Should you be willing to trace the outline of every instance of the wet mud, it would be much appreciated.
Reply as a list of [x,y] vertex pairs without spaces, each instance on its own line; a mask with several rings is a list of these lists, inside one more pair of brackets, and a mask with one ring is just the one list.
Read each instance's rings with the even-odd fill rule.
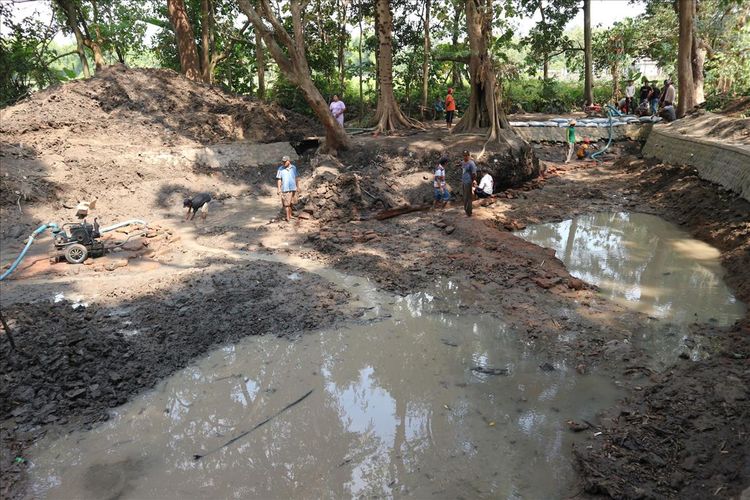
[[[548,496],[544,485],[529,484],[530,462],[543,466],[573,460],[579,481],[567,465],[556,473],[572,496],[607,495],[617,498],[702,498],[738,495],[750,480],[747,428],[749,338],[747,316],[731,326],[691,321],[676,333],[677,347],[659,355],[645,339],[662,333],[649,315],[606,298],[597,287],[573,276],[554,252],[525,241],[512,233],[535,224],[561,221],[597,212],[626,212],[658,215],[719,250],[729,287],[738,301],[750,301],[750,203],[699,179],[693,170],[626,157],[616,162],[561,165],[562,146],[537,146],[543,175],[476,204],[472,219],[463,216],[458,199],[447,210],[417,212],[380,222],[372,217],[381,207],[365,191],[377,196],[390,192],[392,204],[429,198],[429,166],[439,153],[439,141],[427,138],[421,156],[407,145],[420,137],[402,137],[385,153],[373,143],[345,161],[346,181],[315,183],[292,223],[259,223],[242,211],[256,205],[267,219],[276,201],[264,195],[264,181],[253,189],[260,203],[226,200],[214,226],[194,224],[151,271],[156,277],[180,272],[178,287],[155,286],[131,266],[113,271],[106,281],[74,277],[78,293],[90,285],[106,295],[75,311],[70,303],[29,302],[29,297],[53,296],[51,285],[33,281],[4,289],[3,302],[22,346],[41,332],[40,351],[4,358],[2,375],[9,382],[4,410],[12,427],[3,426],[3,478],[17,478],[31,467],[13,460],[43,434],[81,429],[109,416],[109,409],[156,385],[144,410],[153,425],[171,425],[176,394],[158,382],[212,349],[250,334],[273,333],[289,337],[301,332],[312,357],[295,352],[301,344],[284,340],[271,358],[283,366],[278,383],[261,380],[247,368],[222,372],[221,377],[240,373],[243,377],[219,381],[204,373],[204,383],[225,384],[215,397],[231,397],[230,385],[247,378],[258,385],[258,394],[243,385],[264,417],[301,395],[312,381],[318,385],[309,402],[328,412],[309,448],[296,454],[321,468],[299,473],[313,485],[328,473],[336,479],[334,493],[478,495],[516,495],[515,488]],[[461,283],[461,295],[429,312],[484,324],[486,315],[500,321],[518,344],[510,347],[496,340],[474,349],[468,322],[459,324],[460,336],[436,327],[419,338],[406,337],[406,327],[416,331],[423,320],[378,332],[367,348],[373,358],[387,352],[402,363],[381,376],[377,366],[341,349],[368,340],[367,333],[351,338],[334,336],[341,328],[360,328],[351,319],[388,321],[393,312],[377,308],[365,283],[390,296],[395,303],[444,282]],[[565,425],[550,404],[540,402],[545,386],[531,398],[504,384],[530,374],[565,384],[594,384],[603,377],[624,396],[619,404],[600,399],[591,409],[611,408],[599,418],[562,406],[565,400],[577,401],[575,391],[556,403]],[[534,402],[542,408],[526,422],[544,421],[556,449],[546,455],[540,444],[510,437],[495,448],[473,450],[469,444],[493,439],[488,422],[474,416],[457,427],[454,410],[475,405],[498,428],[501,417]],[[141,461],[129,443],[120,443],[117,457],[69,477],[76,490],[110,494],[96,477],[111,477],[114,491],[132,491],[153,462]],[[469,468],[445,471],[434,443],[457,449],[457,456],[479,457],[477,478]],[[416,417],[426,408],[449,441],[431,441],[418,432],[407,438],[411,414],[417,428],[429,427]],[[286,440],[295,431],[281,420],[260,435],[283,468],[288,450],[272,448],[279,431]],[[505,476],[496,468],[503,451],[526,444],[532,456],[515,455],[524,467]],[[318,452],[345,428],[346,448],[368,452],[354,455],[335,449],[325,461]],[[219,253],[261,253],[267,262],[240,264],[219,259]],[[422,381],[424,406],[408,407],[410,379]],[[295,494],[292,483],[264,475],[258,495],[277,487]],[[330,274],[315,278],[305,266],[363,277],[339,282]],[[351,395],[359,409],[356,418],[347,414],[336,391]],[[200,437],[222,443],[232,429],[218,426]],[[418,456],[441,474],[419,471],[406,475]],[[410,361],[399,357],[423,341],[435,342]],[[43,355],[63,373],[58,381],[38,364]],[[118,316],[119,307],[138,305],[138,318]],[[637,150],[637,143],[616,146],[613,157]],[[510,407],[489,393],[517,396]],[[108,423],[94,427],[93,433],[119,432]],[[217,414],[204,409],[193,415],[216,422]],[[306,415],[302,404],[287,413],[294,420]],[[397,408],[382,415],[376,410],[392,399]],[[109,356],[106,364],[87,353],[88,348]],[[329,376],[320,358],[333,352]],[[216,374],[236,361],[217,359]],[[127,367],[142,348],[146,362]],[[527,364],[519,372],[503,354]],[[356,213],[341,204],[344,199],[356,199]],[[376,433],[380,420],[387,422],[384,438]],[[514,431],[523,434],[520,419],[512,418]],[[166,226],[178,223],[161,209]],[[208,356],[229,356],[228,346]],[[239,179],[225,189],[245,189]],[[226,487],[243,491],[236,479]],[[237,412],[251,408],[236,400]],[[23,485],[6,496],[23,495]],[[114,422],[132,410],[124,406]],[[444,377],[437,367],[453,366]],[[491,340],[484,327],[476,335]],[[311,168],[302,184],[317,175]],[[467,479],[451,481],[463,470]],[[335,324],[326,337],[319,331]],[[123,378],[113,382],[110,370]]]

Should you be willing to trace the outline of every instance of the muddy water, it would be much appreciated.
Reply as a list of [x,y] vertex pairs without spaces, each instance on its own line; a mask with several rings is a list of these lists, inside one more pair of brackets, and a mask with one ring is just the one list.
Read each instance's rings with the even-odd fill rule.
[[[364,319],[346,328],[305,335],[292,342],[270,336],[252,338],[217,351],[165,381],[153,391],[118,409],[113,419],[94,430],[40,443],[33,452],[31,473],[35,498],[342,498],[362,495],[432,497],[559,498],[570,492],[572,473],[570,448],[576,436],[567,429],[566,420],[592,419],[597,411],[613,404],[618,394],[610,380],[595,375],[581,376],[563,362],[536,358],[501,320],[489,316],[473,317],[460,313],[462,301],[472,300],[468,293],[451,282],[440,283],[433,293],[392,298],[367,289],[367,283],[352,282],[351,290],[364,289],[360,300],[369,304],[368,314],[380,319]],[[312,389],[312,395],[239,440],[197,461],[193,459],[243,433]],[[474,367],[508,369],[507,375],[489,375],[473,371]],[[555,370],[540,369],[543,362],[551,362]]]
[[693,358],[699,357],[698,348],[686,335],[686,326],[692,323],[707,323],[726,327],[745,315],[745,305],[736,299],[723,281],[725,273],[719,261],[720,253],[716,248],[692,238],[678,227],[656,216],[636,213],[599,213],[586,215],[557,223],[535,225],[515,234],[526,240],[544,247],[553,248],[572,275],[598,286],[605,297],[628,308],[642,312],[651,317],[651,331],[641,335],[641,340],[650,345],[656,357],[665,361],[682,352],[689,352]]
[[723,281],[724,271],[719,261],[720,253],[717,249],[690,236],[675,225],[653,215],[634,213],[599,213],[582,216],[558,223],[531,226],[516,234],[526,240],[553,249],[573,275],[600,287],[603,294],[612,300],[655,317],[678,323],[711,321],[723,325],[731,324],[744,315],[744,305],[736,299]]

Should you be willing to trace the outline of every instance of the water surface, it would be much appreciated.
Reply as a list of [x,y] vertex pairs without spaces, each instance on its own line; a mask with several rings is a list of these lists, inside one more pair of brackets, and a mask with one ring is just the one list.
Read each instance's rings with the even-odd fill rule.
[[[448,281],[431,294],[418,294],[396,299],[366,291],[360,299],[373,299],[371,314],[381,316],[381,321],[365,320],[345,328],[306,335],[294,342],[269,336],[252,338],[218,350],[161,383],[156,389],[119,408],[112,420],[95,429],[41,442],[33,449],[31,475],[35,498],[335,498],[412,495],[417,498],[565,498],[570,492],[573,477],[571,447],[577,435],[569,432],[566,420],[592,419],[596,412],[613,404],[619,394],[610,380],[596,375],[580,376],[563,362],[536,358],[502,320],[488,316],[458,315],[455,305],[466,299],[463,289]],[[311,390],[312,395],[240,440],[196,462],[192,457],[225,443]],[[508,375],[488,375],[473,371],[475,367],[508,369]],[[542,362],[551,362],[555,370],[541,370]]]

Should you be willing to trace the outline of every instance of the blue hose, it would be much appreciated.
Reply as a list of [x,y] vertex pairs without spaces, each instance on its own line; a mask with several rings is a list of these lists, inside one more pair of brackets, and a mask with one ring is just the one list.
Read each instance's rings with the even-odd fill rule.
[[0,277],[0,281],[4,280],[8,276],[15,271],[18,266],[24,258],[31,245],[36,237],[47,229],[52,228],[56,232],[60,230],[59,226],[57,224],[50,222],[51,223],[44,224],[38,227],[30,236],[25,246],[8,270],[5,271]]
[[612,142],[613,134],[613,116],[622,114],[610,105],[607,105],[607,110],[609,121],[609,134],[608,141],[606,145],[602,150],[592,154],[590,158],[599,162],[603,161],[597,157],[605,153],[610,146]]

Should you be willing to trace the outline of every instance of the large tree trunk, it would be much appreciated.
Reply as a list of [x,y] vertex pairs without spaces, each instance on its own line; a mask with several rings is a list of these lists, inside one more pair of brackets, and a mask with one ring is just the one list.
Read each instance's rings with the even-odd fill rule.
[[[469,73],[471,89],[470,103],[466,112],[454,129],[454,133],[486,130],[486,145],[476,158],[487,161],[486,165],[496,182],[496,187],[512,186],[535,177],[539,174],[539,163],[533,152],[532,148],[511,129],[501,105],[500,88],[496,81],[495,71],[489,52],[491,44],[492,8],[492,0],[466,0],[466,19],[469,42]],[[492,160],[483,158],[489,143],[492,143]]]
[[364,118],[364,113],[363,84],[363,60],[362,56],[363,38],[363,11],[362,0],[360,0],[358,16],[359,31],[358,52],[358,64],[359,96],[360,114],[359,119],[361,124]]
[[339,18],[340,28],[338,40],[338,68],[339,78],[338,93],[343,97],[345,90],[345,68],[346,70],[345,52],[347,41],[347,22],[346,24],[348,10],[349,0],[340,0],[340,14]]
[[[702,104],[705,100],[704,83],[704,66],[708,47],[706,43],[699,37],[697,27],[695,21],[693,23],[692,46],[691,50],[692,54],[691,59],[695,101],[696,105]],[[694,4],[695,9],[693,15],[696,20],[698,17],[698,3],[697,0]]]
[[695,6],[695,0],[679,0],[678,4],[679,26],[678,67],[678,94],[677,116],[682,117],[691,109],[696,105],[696,100],[693,76],[692,56],[693,44],[693,29]]
[[[332,115],[326,102],[313,82],[306,56],[305,47],[304,30],[302,22],[302,9],[299,0],[290,0],[289,5],[292,21],[292,32],[290,34],[276,15],[268,0],[259,0],[257,8],[247,0],[238,0],[240,9],[247,15],[255,30],[260,33],[268,50],[285,76],[300,89],[307,103],[325,129],[326,138],[321,150],[335,154],[337,151],[350,148],[350,140],[344,129],[338,123]],[[265,25],[267,21],[271,28]]]
[[[452,3],[455,10],[452,34],[452,49],[454,54],[457,52],[459,39],[461,12],[455,0]],[[454,61],[452,64],[452,70],[451,77],[452,79],[451,84],[453,88],[457,89],[462,87],[461,67],[459,63]]]
[[493,140],[498,139],[500,129],[511,129],[500,103],[495,72],[489,52],[491,28],[492,24],[492,9],[491,0],[466,0],[466,18],[470,52],[469,61],[469,69],[471,89],[470,101],[467,110],[456,126],[453,132],[462,132],[475,131],[479,129],[488,129],[488,139]]
[[403,115],[396,101],[393,88],[392,67],[392,15],[390,9],[389,0],[376,0],[376,26],[379,43],[379,49],[377,58],[378,64],[378,102],[375,117],[375,133],[390,132],[399,128],[414,127],[418,125]]
[[425,0],[424,15],[424,38],[422,72],[422,93],[421,114],[423,121],[426,117],[428,100],[429,86],[429,65],[431,45],[430,34],[430,18],[431,0]]
[[201,51],[200,58],[201,78],[206,83],[211,83],[212,77],[211,57],[210,36],[209,4],[209,0],[201,0]]
[[255,49],[257,72],[258,80],[257,97],[261,100],[265,98],[265,56],[262,37],[258,30],[255,30]]
[[181,72],[188,78],[192,80],[201,80],[201,75],[197,51],[192,28],[187,13],[184,0],[167,0],[168,15],[176,36],[178,52],[180,61]]
[[588,107],[594,103],[593,90],[592,48],[591,17],[591,0],[584,0],[584,58],[585,66],[584,95],[585,103]]
[[611,66],[612,84],[612,98],[617,105],[621,94],[619,86],[620,84],[620,65],[619,61],[615,61]]

